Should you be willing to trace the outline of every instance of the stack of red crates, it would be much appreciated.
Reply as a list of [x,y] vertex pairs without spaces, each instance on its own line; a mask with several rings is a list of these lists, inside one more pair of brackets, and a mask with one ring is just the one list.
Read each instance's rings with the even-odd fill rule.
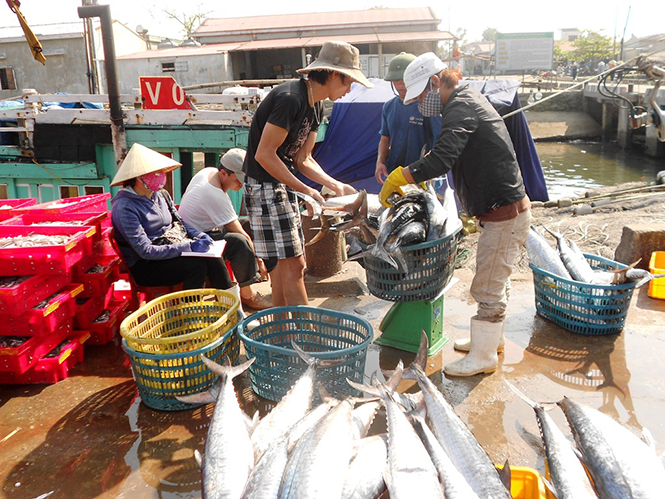
[[[27,247],[0,247],[0,383],[54,383],[67,377],[69,370],[77,363],[83,360],[83,344],[105,344],[114,340],[128,302],[126,298],[116,299],[113,283],[119,279],[120,261],[109,245],[110,227],[107,204],[110,194],[106,193],[37,204],[32,200],[0,200],[0,210],[5,219],[0,222],[0,240],[18,236],[37,235],[66,237],[65,242]],[[9,208],[1,208],[6,201],[12,202]]]

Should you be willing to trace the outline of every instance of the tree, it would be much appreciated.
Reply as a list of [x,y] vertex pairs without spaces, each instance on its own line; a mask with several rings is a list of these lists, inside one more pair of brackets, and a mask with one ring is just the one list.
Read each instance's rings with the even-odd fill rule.
[[185,38],[189,38],[194,31],[200,26],[207,17],[208,13],[200,12],[201,5],[197,5],[197,13],[193,14],[189,14],[184,12],[179,13],[174,10],[163,8],[159,9],[170,19],[173,19],[182,25],[182,30],[185,34]]
[[446,61],[452,59],[453,53],[452,55],[454,44],[463,54],[465,46],[467,43],[465,39],[468,30],[462,28],[458,28],[454,35],[457,39],[453,45],[453,41],[443,42],[439,42],[438,55],[442,60]]
[[497,34],[498,33],[497,29],[488,27],[483,31],[482,36],[482,40],[488,42],[496,42]]
[[603,36],[596,32],[592,31],[586,31],[582,36],[575,40],[573,44],[575,48],[570,55],[572,59],[582,63],[590,63],[595,67],[600,60],[612,59],[612,42],[611,38],[607,36]]

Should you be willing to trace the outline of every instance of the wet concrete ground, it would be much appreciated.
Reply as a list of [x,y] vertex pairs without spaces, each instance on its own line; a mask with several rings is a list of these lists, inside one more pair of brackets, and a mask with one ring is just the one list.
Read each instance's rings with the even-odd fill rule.
[[[49,498],[181,498],[200,497],[200,473],[193,456],[195,449],[202,449],[213,406],[209,405],[189,411],[155,412],[140,402],[130,369],[120,346],[86,347],[86,360],[74,368],[68,379],[54,385],[0,386],[0,498],[32,498],[53,492]],[[506,330],[507,343],[505,353],[500,356],[500,369],[493,375],[450,380],[441,374],[441,365],[458,358],[450,340],[441,352],[429,358],[427,373],[441,388],[495,462],[530,467],[544,472],[543,454],[533,411],[513,394],[502,381],[507,379],[536,401],[555,401],[567,396],[605,412],[638,432],[645,426],[653,433],[659,453],[665,451],[665,388],[661,360],[665,339],[665,302],[648,298],[646,286],[634,295],[623,334],[596,337],[571,334],[536,315],[531,274],[515,275]],[[355,263],[346,263],[341,273],[327,279],[306,278],[312,305],[358,314],[369,321],[379,335],[378,325],[392,304],[367,295],[363,270]],[[455,277],[461,279],[447,292],[444,301],[444,334],[452,340],[468,335],[468,323],[476,308],[468,292],[472,273],[467,270],[456,270]],[[392,369],[400,358],[407,364],[414,358],[412,353],[371,345],[367,354],[367,375],[377,368]],[[250,415],[257,408],[265,412],[271,406],[253,394],[246,377],[237,384],[241,400]],[[557,408],[549,412],[567,434],[564,416]],[[403,380],[399,391],[416,390],[412,382]],[[379,433],[385,423],[378,418],[374,425]],[[270,292],[266,284],[261,284],[259,290]]]

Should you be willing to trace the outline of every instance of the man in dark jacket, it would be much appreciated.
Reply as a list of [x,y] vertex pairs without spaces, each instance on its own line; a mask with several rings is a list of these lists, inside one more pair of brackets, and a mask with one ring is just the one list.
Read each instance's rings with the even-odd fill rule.
[[406,69],[404,79],[407,89],[405,103],[418,99],[420,112],[425,116],[442,115],[442,131],[435,145],[429,154],[405,168],[399,168],[389,175],[380,194],[380,200],[386,205],[389,196],[408,183],[417,183],[443,175],[452,170],[458,195],[467,214],[478,218],[482,229],[477,248],[477,270],[471,286],[471,294],[478,303],[478,313],[471,319],[470,340],[457,341],[454,348],[470,352],[466,357],[445,366],[444,373],[454,376],[466,376],[494,372],[498,364],[497,351],[503,349],[505,341],[503,332],[511,274],[514,263],[527,236],[531,219],[530,202],[526,194],[515,152],[508,132],[501,117],[482,94],[463,85],[458,87],[460,73],[450,69],[432,53],[426,53],[415,59]]

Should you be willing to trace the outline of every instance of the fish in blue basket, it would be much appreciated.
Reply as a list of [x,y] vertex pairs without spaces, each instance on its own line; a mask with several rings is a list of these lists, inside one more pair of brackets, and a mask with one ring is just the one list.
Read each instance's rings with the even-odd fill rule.
[[576,244],[577,252],[571,247],[572,245],[565,239],[564,234],[549,229],[545,226],[545,230],[557,240],[557,248],[561,260],[572,278],[577,281],[585,283],[592,283],[594,279],[594,271]]
[[425,242],[429,227],[429,217],[426,198],[422,189],[418,189],[414,192],[408,192],[403,196],[399,197],[389,209],[381,215],[379,226],[379,231],[376,243],[370,252],[371,255],[386,262],[390,265],[405,272],[408,270],[401,251],[401,247]]
[[[255,360],[254,358],[238,366],[232,366],[227,356],[224,365],[220,365],[202,355],[201,359],[209,369],[220,376],[221,389],[217,399],[207,434],[203,457],[196,453],[202,469],[203,498],[208,499],[223,499],[240,498],[248,478],[255,464],[254,452],[247,423],[247,418],[238,403],[233,383],[233,379],[247,370]],[[204,393],[176,397],[179,401],[187,403],[198,403],[209,401],[209,394]]]
[[548,414],[543,406],[530,399],[513,385],[505,380],[503,381],[524,401],[534,409],[538,425],[546,453],[550,476],[552,491],[558,499],[597,499],[597,495],[589,479],[583,466],[570,442]]
[[566,279],[571,279],[570,274],[561,260],[558,254],[532,224],[529,231],[525,245],[529,258],[530,263],[536,267]]
[[601,498],[619,499],[630,498],[651,499],[662,498],[665,481],[665,467],[656,454],[654,447],[649,445],[615,420],[597,410],[564,397],[558,404],[565,415],[577,444],[582,454],[582,458],[593,479],[596,488]]

